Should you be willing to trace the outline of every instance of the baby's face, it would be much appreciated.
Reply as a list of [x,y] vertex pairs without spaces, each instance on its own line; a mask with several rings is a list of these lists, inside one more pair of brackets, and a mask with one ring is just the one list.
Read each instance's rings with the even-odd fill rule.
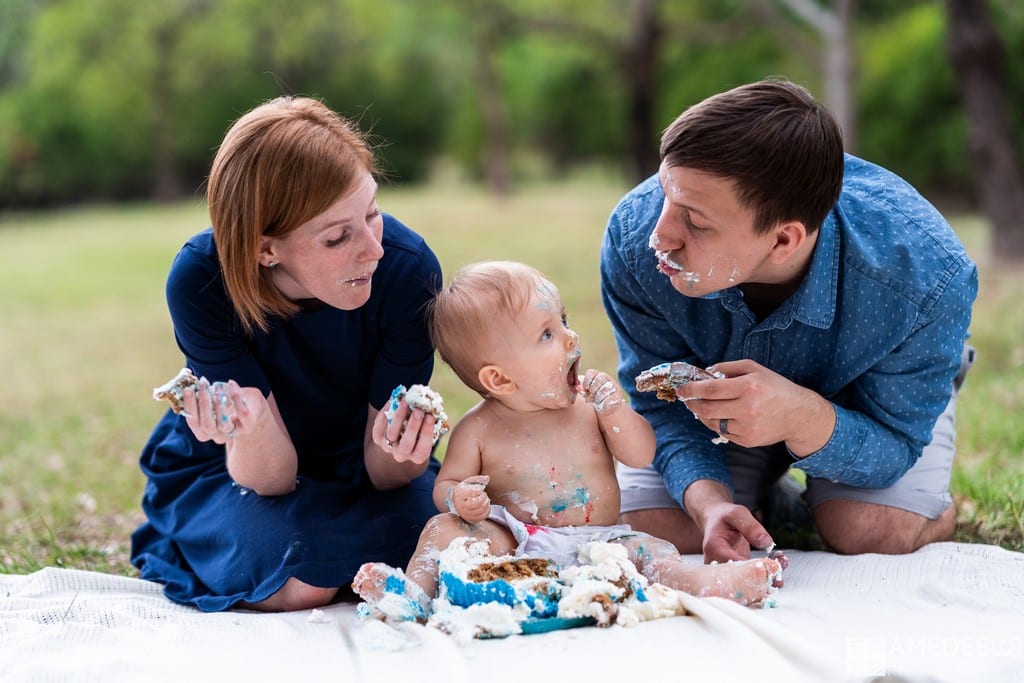
[[577,395],[579,364],[581,353],[578,335],[567,326],[565,310],[556,287],[546,280],[539,280],[533,292],[529,305],[506,329],[502,367],[517,383],[517,398],[533,409],[555,409],[567,407],[573,403]]

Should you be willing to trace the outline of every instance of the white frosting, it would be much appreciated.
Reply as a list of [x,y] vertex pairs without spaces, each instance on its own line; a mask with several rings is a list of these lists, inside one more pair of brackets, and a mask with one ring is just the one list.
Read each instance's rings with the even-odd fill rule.
[[[579,564],[562,569],[555,578],[536,576],[506,581],[514,588],[517,599],[514,606],[497,602],[477,603],[462,607],[450,602],[442,581],[440,595],[432,601],[432,613],[426,624],[449,634],[458,642],[465,643],[475,638],[504,637],[522,632],[522,624],[534,614],[528,603],[546,596],[557,598],[557,619],[593,618],[599,626],[616,625],[630,627],[647,620],[687,614],[680,593],[661,584],[649,583],[629,559],[626,548],[618,543],[593,542],[580,545]],[[517,559],[511,555],[495,556],[490,553],[489,541],[464,537],[453,540],[439,555],[439,571],[465,580],[473,569],[484,563],[500,563]],[[394,610],[386,594],[374,610],[360,604],[364,617],[383,615]]]
[[[407,388],[401,384],[393,390],[391,397],[384,410],[389,425],[394,418],[401,400],[405,399],[410,408],[422,410],[436,419],[433,428],[433,439],[435,443],[450,430],[448,417],[444,411],[442,397],[428,386],[420,384],[414,384]],[[403,432],[407,424],[408,420],[404,420],[402,427]]]

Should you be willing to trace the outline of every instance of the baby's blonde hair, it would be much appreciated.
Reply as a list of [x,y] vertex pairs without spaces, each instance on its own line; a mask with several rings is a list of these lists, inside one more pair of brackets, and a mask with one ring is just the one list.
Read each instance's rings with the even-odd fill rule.
[[510,322],[527,308],[537,285],[548,280],[538,270],[522,263],[509,261],[485,261],[464,266],[434,298],[429,306],[430,331],[433,342],[440,356],[466,385],[486,397],[486,392],[478,377],[479,369],[494,361],[490,355],[495,346],[495,328]]

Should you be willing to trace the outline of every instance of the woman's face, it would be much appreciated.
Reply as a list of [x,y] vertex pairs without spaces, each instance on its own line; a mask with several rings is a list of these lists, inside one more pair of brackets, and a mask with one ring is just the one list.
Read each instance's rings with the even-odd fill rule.
[[381,244],[383,221],[376,199],[377,184],[369,172],[364,172],[357,180],[350,191],[340,197],[326,210],[283,237],[265,239],[260,256],[261,265],[271,268],[273,283],[290,300],[316,299],[341,310],[354,310],[365,304],[370,297],[372,276],[384,252]]

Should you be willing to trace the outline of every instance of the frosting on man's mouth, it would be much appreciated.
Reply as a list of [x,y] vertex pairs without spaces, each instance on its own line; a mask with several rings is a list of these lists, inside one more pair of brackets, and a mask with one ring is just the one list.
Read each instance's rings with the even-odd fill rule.
[[656,232],[652,232],[649,242],[649,247],[653,250],[658,261],[658,271],[670,277],[674,276],[677,273],[683,273],[688,283],[692,286],[696,285],[700,281],[700,277],[697,273],[687,270],[683,266],[672,259],[669,251],[658,250],[659,240]]

